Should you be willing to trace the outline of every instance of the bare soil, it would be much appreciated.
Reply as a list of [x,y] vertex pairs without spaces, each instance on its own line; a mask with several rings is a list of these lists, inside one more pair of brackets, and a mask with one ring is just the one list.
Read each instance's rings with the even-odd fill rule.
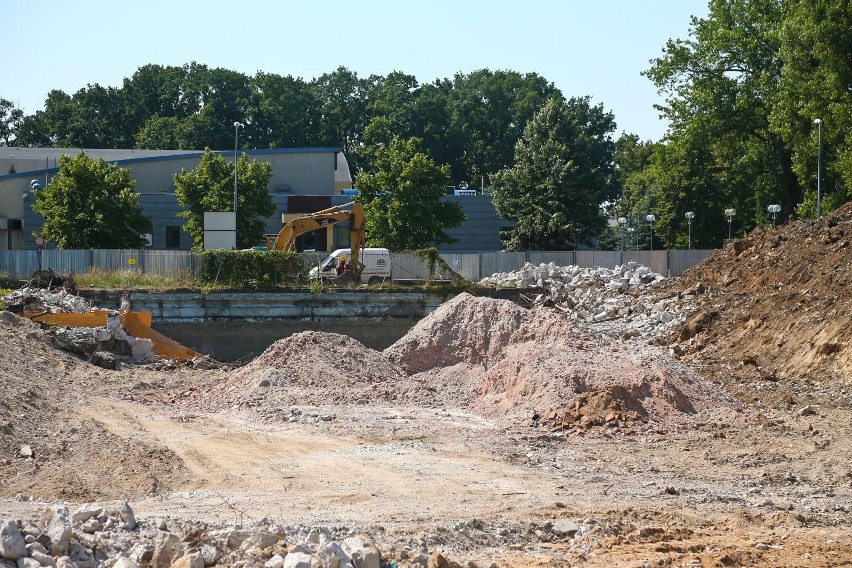
[[[693,270],[646,293],[692,306],[690,316],[672,335],[648,341],[601,339],[550,308],[525,309],[507,301],[462,295],[446,303],[382,353],[343,336],[307,331],[280,341],[245,367],[202,371],[171,364],[103,370],[56,349],[40,326],[6,312],[0,315],[0,517],[35,516],[44,503],[129,498],[137,517],[197,519],[207,522],[249,524],[267,518],[286,525],[356,527],[375,536],[386,558],[395,559],[401,549],[419,545],[443,551],[453,562],[505,566],[852,566],[852,422],[852,352],[849,345],[852,326],[852,205],[818,221],[795,222],[730,243]],[[577,525],[569,535],[557,529],[559,520]],[[35,457],[21,457],[26,444]]]

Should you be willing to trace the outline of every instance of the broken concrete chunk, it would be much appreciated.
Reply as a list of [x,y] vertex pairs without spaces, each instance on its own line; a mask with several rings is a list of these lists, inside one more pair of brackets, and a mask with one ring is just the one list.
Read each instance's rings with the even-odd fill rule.
[[10,520],[0,522],[0,558],[11,560],[15,560],[27,556],[28,554],[24,538],[19,529],[17,522]]

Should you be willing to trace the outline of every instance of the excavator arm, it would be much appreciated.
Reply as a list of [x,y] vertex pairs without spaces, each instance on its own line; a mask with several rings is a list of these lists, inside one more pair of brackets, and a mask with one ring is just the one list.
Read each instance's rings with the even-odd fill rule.
[[313,213],[297,217],[286,223],[276,237],[267,237],[267,250],[294,251],[296,239],[303,234],[343,222],[350,221],[351,275],[358,281],[363,270],[363,263],[359,261],[360,252],[365,244],[365,230],[366,218],[362,205],[357,202],[351,202],[346,204],[329,208]]

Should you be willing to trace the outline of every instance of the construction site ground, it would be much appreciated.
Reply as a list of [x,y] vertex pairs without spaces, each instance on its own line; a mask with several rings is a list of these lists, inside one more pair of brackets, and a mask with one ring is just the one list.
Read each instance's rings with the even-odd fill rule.
[[341,527],[373,536],[388,565],[405,566],[412,550],[440,551],[455,566],[852,566],[852,285],[852,205],[816,221],[799,221],[737,239],[682,276],[647,289],[623,292],[644,306],[664,301],[680,308],[683,321],[653,336],[619,333],[618,317],[587,327],[558,306],[527,309],[508,301],[462,295],[448,302],[384,352],[373,351],[344,336],[307,331],[280,341],[247,366],[199,370],[187,365],[156,364],[104,370],[56,348],[38,324],[0,312],[0,518],[33,519],[47,505],[127,498],[139,519],[250,526],[271,521],[286,527]]

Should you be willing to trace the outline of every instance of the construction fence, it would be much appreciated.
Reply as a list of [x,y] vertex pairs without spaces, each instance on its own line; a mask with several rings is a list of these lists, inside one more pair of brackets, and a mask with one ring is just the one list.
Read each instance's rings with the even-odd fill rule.
[[[136,249],[89,249],[85,250],[0,250],[0,273],[13,278],[30,278],[35,271],[52,269],[57,272],[78,274],[96,271],[130,270],[165,276],[177,276],[194,275],[201,265],[200,257],[191,251]],[[440,253],[440,257],[449,267],[467,280],[475,281],[498,272],[508,272],[520,269],[527,263],[540,264],[553,263],[560,266],[576,265],[583,268],[602,267],[611,269],[620,264],[634,262],[650,267],[653,271],[666,276],[677,276],[709,255],[713,250],[661,250],[657,251],[557,251],[455,253]],[[438,270],[431,274],[427,259],[413,253],[391,253],[391,267],[392,281],[427,281],[447,277]],[[307,266],[314,266],[321,258],[314,253],[306,261]]]

